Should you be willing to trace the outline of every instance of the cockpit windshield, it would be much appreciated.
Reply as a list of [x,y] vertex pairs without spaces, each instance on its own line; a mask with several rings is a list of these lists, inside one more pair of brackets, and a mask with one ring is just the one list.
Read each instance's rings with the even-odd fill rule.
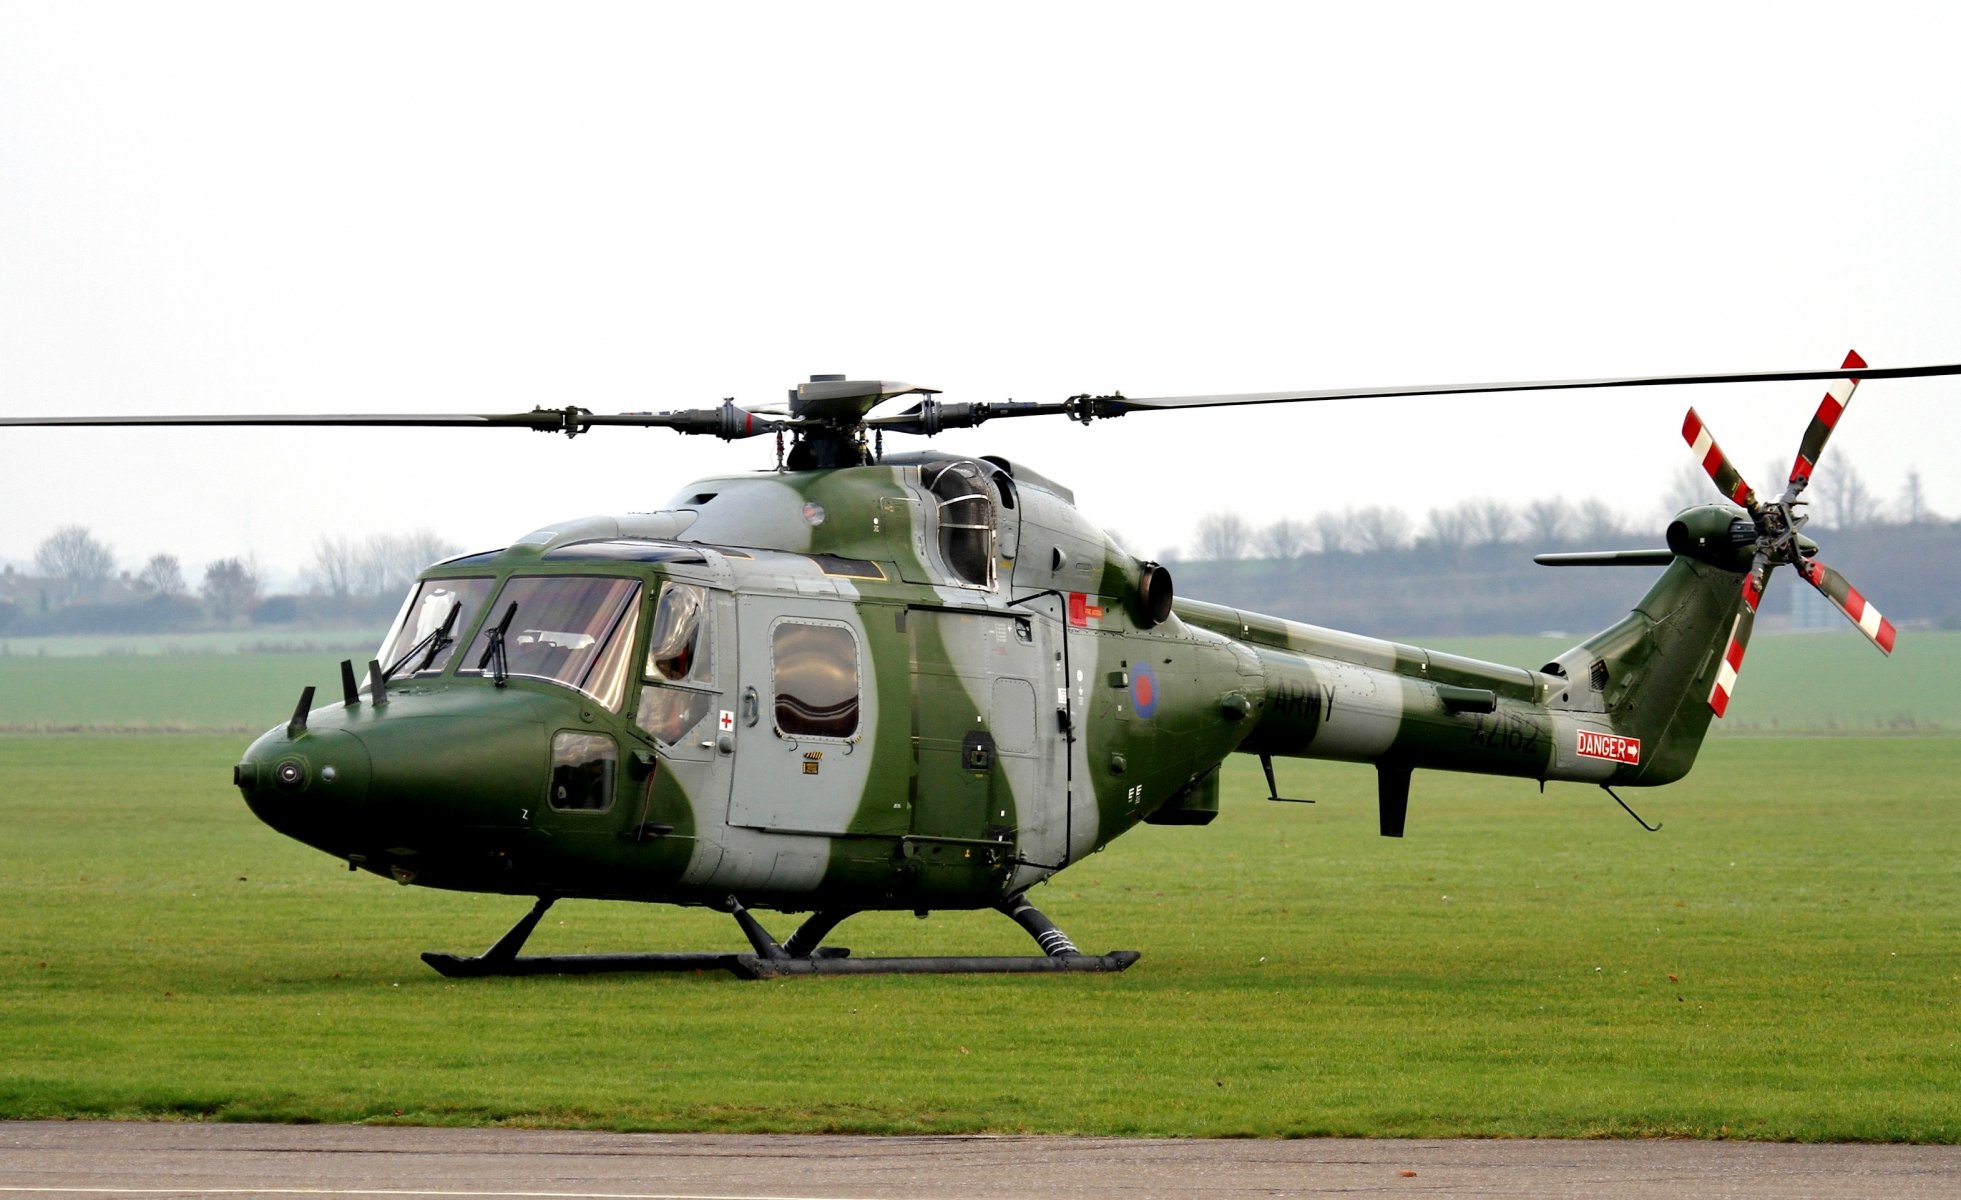
[[456,651],[456,641],[465,635],[495,581],[490,578],[423,580],[410,595],[376,659],[384,670],[396,676],[445,671]]
[[489,669],[496,632],[502,627],[504,667],[509,675],[544,679],[581,690],[605,707],[618,711],[624,700],[633,635],[632,619],[640,584],[630,579],[592,576],[519,576],[510,578],[489,608],[491,616],[459,667],[459,673],[478,673]]

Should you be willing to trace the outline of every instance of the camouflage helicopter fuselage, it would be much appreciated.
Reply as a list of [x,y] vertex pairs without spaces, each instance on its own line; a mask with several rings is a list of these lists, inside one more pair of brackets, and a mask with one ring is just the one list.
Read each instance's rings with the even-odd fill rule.
[[834,910],[980,908],[1017,896],[1140,822],[1203,825],[1217,813],[1220,765],[1231,752],[1375,763],[1385,833],[1400,834],[1411,771],[1424,768],[1610,784],[1664,784],[1686,773],[1712,714],[1705,703],[1748,557],[1732,532],[1739,511],[1717,506],[1686,511],[1670,530],[1674,559],[1630,616],[1537,670],[1503,666],[1187,600],[1174,601],[1165,569],[1131,557],[1077,511],[1069,491],[1014,463],[927,453],[885,457],[879,464],[702,479],[658,512],[581,519],[536,532],[500,551],[454,559],[425,570],[377,661],[395,674],[361,689],[344,668],[344,702],[300,713],[254,742],[234,776],[255,813],[276,828],[362,868],[412,884],[513,894]]

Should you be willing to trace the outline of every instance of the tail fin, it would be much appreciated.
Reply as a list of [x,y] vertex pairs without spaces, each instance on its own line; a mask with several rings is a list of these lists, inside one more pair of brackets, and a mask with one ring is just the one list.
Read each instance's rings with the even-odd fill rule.
[[[1785,490],[1773,500],[1762,499],[1731,463],[1694,409],[1689,410],[1681,433],[1697,459],[1723,496],[1744,511],[1718,506],[1688,509],[1668,528],[1669,569],[1630,616],[1547,665],[1547,670],[1572,679],[1575,668],[1586,671],[1591,696],[1576,685],[1561,698],[1564,705],[1604,714],[1619,735],[1641,739],[1641,761],[1616,772],[1616,782],[1651,784],[1671,782],[1688,772],[1711,718],[1725,714],[1738,678],[1759,603],[1774,567],[1787,564],[1845,614],[1881,651],[1891,654],[1896,630],[1845,577],[1814,559],[1819,547],[1800,533],[1806,521],[1802,496],[1831,433],[1840,420],[1867,364],[1854,350],[1841,366],[1848,374],[1828,389],[1803,437]],[[1654,551],[1617,554],[1549,556],[1555,564],[1655,561]]]
[[1671,528],[1670,546],[1676,551],[1667,570],[1625,618],[1560,655],[1541,669],[1570,681],[1571,687],[1553,708],[1601,713],[1619,735],[1640,740],[1640,761],[1617,770],[1613,782],[1644,786],[1673,782],[1688,773],[1715,714],[1707,700],[1720,669],[1738,611],[1744,607],[1738,579],[1750,564],[1748,542],[1737,548],[1731,530],[1744,514],[1721,505],[1684,511]]

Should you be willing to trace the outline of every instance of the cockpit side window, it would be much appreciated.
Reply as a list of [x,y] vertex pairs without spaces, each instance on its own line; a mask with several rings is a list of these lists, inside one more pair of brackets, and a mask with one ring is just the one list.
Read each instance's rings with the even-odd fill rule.
[[707,636],[707,594],[705,588],[670,581],[663,586],[657,606],[648,652],[645,675],[652,680],[708,682],[713,680],[712,639]]
[[670,581],[663,585],[656,607],[644,668],[636,720],[642,729],[670,746],[698,724],[716,702],[713,617],[708,590],[694,585]]
[[486,577],[420,581],[410,595],[376,658],[384,670],[396,675],[439,673],[446,669],[457,651],[458,640],[465,636],[495,581]]
[[924,480],[937,502],[940,552],[946,565],[961,581],[981,587],[993,587],[995,576],[996,516],[995,504],[981,468],[970,460],[931,464],[924,469]]

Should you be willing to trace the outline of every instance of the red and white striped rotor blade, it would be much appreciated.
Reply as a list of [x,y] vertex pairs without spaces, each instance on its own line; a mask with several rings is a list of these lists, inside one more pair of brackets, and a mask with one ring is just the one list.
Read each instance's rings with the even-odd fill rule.
[[1749,511],[1754,518],[1760,511],[1755,493],[1720,448],[1695,409],[1691,408],[1687,414],[1682,431],[1685,440],[1703,468],[1726,498]]
[[1708,700],[1709,705],[1719,719],[1725,715],[1735,688],[1741,665],[1767,578],[1764,560],[1759,557],[1744,578],[1742,590],[1743,605],[1738,609]]
[[[1789,478],[1790,491],[1787,497],[1794,498],[1808,483],[1827,441],[1847,406],[1859,382],[1855,374],[1831,384],[1805,433]],[[1849,371],[1863,369],[1868,365],[1855,351],[1850,351],[1842,366]]]
[[1850,619],[1879,649],[1890,655],[1895,643],[1896,627],[1867,601],[1863,594],[1833,569],[1813,559],[1799,564],[1799,572],[1836,607]]

